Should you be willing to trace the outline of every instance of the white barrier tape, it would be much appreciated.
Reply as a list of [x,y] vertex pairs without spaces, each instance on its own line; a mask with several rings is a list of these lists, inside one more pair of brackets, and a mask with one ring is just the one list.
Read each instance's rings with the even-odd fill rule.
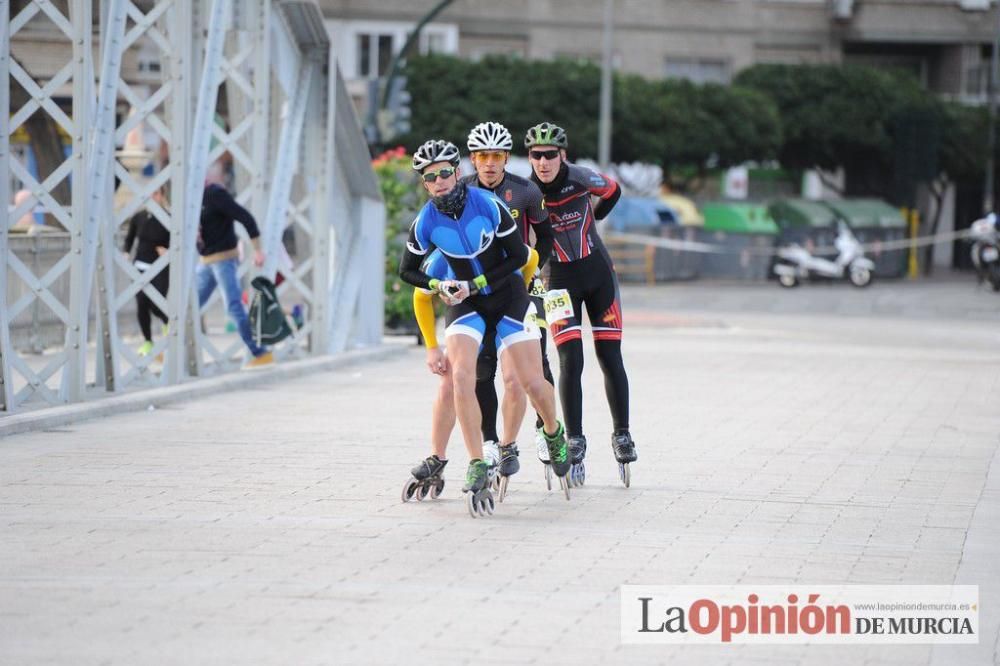
[[[782,249],[789,246],[732,248],[708,243],[682,240],[638,234],[618,232],[608,232],[606,238],[625,242],[656,246],[669,249],[700,253],[734,254],[775,255]],[[913,238],[907,238],[890,241],[879,241],[862,244],[863,250],[867,252],[882,252],[919,247],[949,242],[970,236],[970,229]],[[838,253],[837,247],[818,247],[810,249],[810,254]]]
[[605,238],[640,244],[651,245],[668,249],[705,253],[716,253],[725,254],[738,253],[744,251],[712,244],[693,241],[688,241],[637,234],[618,232],[607,232]]

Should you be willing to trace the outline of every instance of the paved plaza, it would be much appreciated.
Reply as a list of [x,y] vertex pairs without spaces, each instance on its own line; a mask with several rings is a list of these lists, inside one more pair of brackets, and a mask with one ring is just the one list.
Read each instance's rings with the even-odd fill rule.
[[[494,517],[472,520],[459,490],[468,458],[455,434],[444,496],[436,501],[400,503],[409,468],[428,453],[429,410],[437,381],[423,365],[423,350],[413,346],[378,361],[0,440],[0,664],[662,664],[996,664],[1000,618],[1000,399],[1000,296],[976,288],[971,279],[876,284],[863,292],[841,285],[811,285],[787,292],[772,284],[682,284],[624,289],[625,358],[631,381],[632,430],[639,453],[630,490],[621,486],[610,450],[610,422],[600,372],[588,342],[585,376],[585,428],[590,441],[587,485],[567,500],[546,488],[527,424],[520,436],[522,471]],[[982,632],[979,646],[627,646],[619,641],[619,587],[624,584],[732,584],[979,584]]]

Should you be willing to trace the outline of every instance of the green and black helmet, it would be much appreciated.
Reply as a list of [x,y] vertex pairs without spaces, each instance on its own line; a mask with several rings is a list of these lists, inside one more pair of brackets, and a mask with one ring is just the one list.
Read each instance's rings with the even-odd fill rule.
[[530,128],[525,137],[525,147],[530,149],[535,146],[555,146],[561,148],[567,148],[568,144],[568,140],[565,130],[554,123],[547,122],[543,122]]

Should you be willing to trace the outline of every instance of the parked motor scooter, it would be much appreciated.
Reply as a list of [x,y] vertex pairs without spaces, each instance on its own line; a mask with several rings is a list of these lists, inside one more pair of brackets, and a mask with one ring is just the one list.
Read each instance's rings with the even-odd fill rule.
[[780,285],[787,288],[797,287],[802,279],[811,278],[848,279],[855,287],[865,287],[871,283],[875,267],[874,262],[864,256],[863,248],[846,223],[838,220],[838,231],[834,244],[839,256],[832,260],[812,255],[808,250],[796,243],[778,249],[776,262],[773,269]]
[[970,233],[967,239],[972,244],[971,253],[971,259],[976,270],[979,281],[988,283],[994,291],[1000,291],[1000,234],[996,226],[996,215],[992,213],[985,217],[974,221],[970,228]]

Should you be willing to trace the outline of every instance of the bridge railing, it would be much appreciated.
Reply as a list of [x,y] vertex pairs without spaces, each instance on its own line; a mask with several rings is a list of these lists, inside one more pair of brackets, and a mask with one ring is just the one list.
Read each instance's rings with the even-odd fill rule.
[[[117,0],[25,3],[0,2],[0,111],[9,121],[0,126],[0,203],[0,238],[0,413],[78,401],[133,388],[170,385],[239,368],[245,353],[239,335],[223,335],[224,309],[218,292],[200,309],[194,291],[198,225],[205,179],[209,169],[221,169],[233,194],[257,219],[266,260],[262,270],[253,266],[249,251],[239,267],[244,286],[253,274],[283,275],[278,296],[300,316],[297,334],[274,349],[278,359],[335,353],[357,346],[377,344],[381,336],[385,210],[357,119],[342,81],[316,0]],[[142,209],[151,212],[171,233],[169,249],[149,268],[140,272],[121,250],[126,221]],[[148,355],[137,352],[134,296],[141,291],[168,316],[168,325]],[[38,128],[47,123],[64,142],[64,159],[45,165],[32,152]],[[169,273],[169,288],[163,296],[150,282],[161,270]],[[167,194],[163,205],[152,198],[162,188]]]

